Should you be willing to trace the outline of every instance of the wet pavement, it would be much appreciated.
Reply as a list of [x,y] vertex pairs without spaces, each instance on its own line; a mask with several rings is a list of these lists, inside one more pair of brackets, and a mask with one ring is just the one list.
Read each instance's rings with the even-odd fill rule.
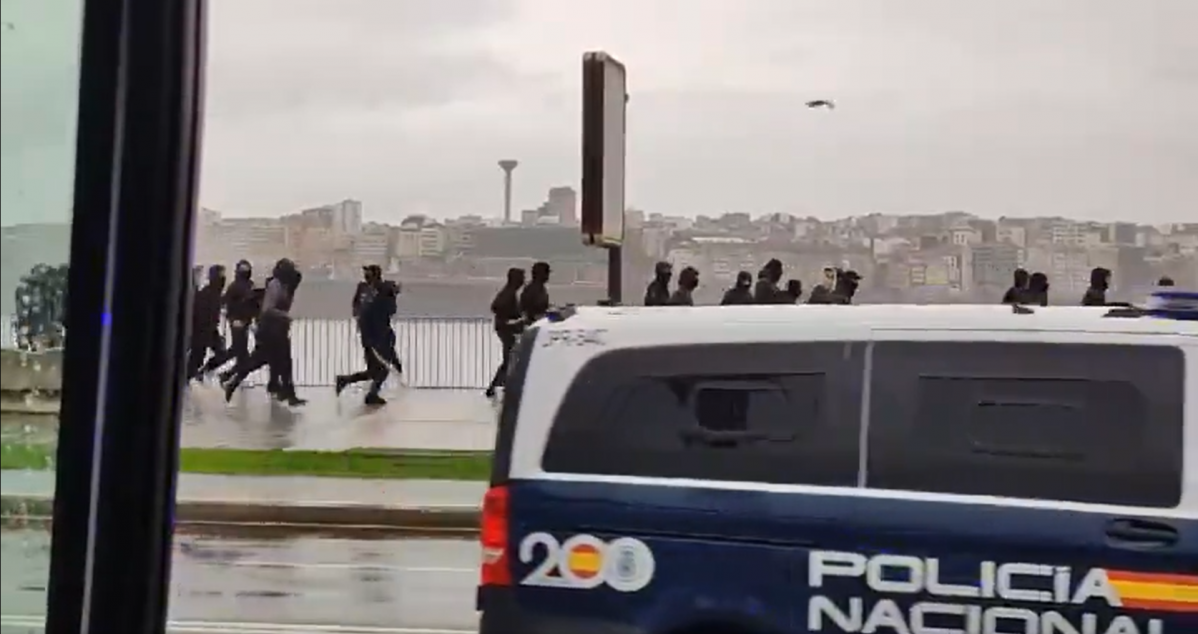
[[[184,623],[173,631],[274,632],[318,632],[355,627],[380,634],[444,634],[473,632],[477,626],[474,598],[479,556],[477,542],[456,540],[409,540],[365,541],[303,538],[280,540],[228,539],[185,535],[176,536],[173,563],[170,619],[181,622],[200,622],[203,627],[188,629]],[[47,531],[33,529],[0,531],[0,604],[3,608],[0,630],[4,634],[37,631],[31,627],[44,613],[50,537]]]
[[[288,407],[275,401],[260,387],[241,390],[226,404],[221,388],[211,383],[188,387],[182,411],[182,446],[252,449],[299,449],[341,451],[352,449],[392,450],[465,450],[488,451],[493,447],[495,432],[495,406],[480,391],[415,389],[394,387],[383,394],[390,402],[380,409],[363,406],[364,391],[350,387],[338,398],[331,388],[300,389],[300,395],[310,401],[304,406]],[[18,435],[30,442],[53,441],[55,417],[4,412],[3,427],[6,440]]]
[[[320,505],[341,504],[401,507],[433,507],[442,509],[456,507],[478,508],[488,483],[439,480],[395,480],[332,478],[289,476],[259,477],[229,476],[183,473],[179,475],[176,499],[180,502],[214,501],[232,503],[242,502],[285,505]],[[52,496],[54,484],[54,473],[47,471],[10,471],[4,471],[0,484],[4,496]]]

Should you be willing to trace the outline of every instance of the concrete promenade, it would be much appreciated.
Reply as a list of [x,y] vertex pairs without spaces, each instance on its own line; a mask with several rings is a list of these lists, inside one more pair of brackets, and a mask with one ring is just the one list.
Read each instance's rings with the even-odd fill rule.
[[[242,390],[228,404],[216,385],[191,386],[185,399],[182,424],[183,447],[386,452],[441,451],[488,451],[493,447],[495,406],[479,392],[396,388],[384,394],[390,403],[381,409],[362,406],[362,392],[351,388],[337,398],[331,388],[301,390],[308,404],[291,408],[276,402],[261,388]],[[177,520],[183,524],[270,525],[301,531],[326,527],[373,529],[383,528],[429,532],[474,530],[486,483],[418,480],[382,480],[288,476],[266,477],[221,476],[181,473],[177,493]],[[4,471],[1,481],[5,517],[48,517],[53,496],[54,473],[46,471]],[[43,415],[21,416],[4,414],[5,437],[10,440],[16,435],[35,443],[39,436],[53,435],[52,418]]]
[[193,385],[188,391],[183,409],[181,445],[185,447],[220,447],[250,449],[299,449],[341,451],[353,449],[388,450],[439,450],[490,451],[494,445],[496,406],[479,391],[394,388],[383,393],[389,404],[379,409],[363,406],[364,391],[350,387],[338,398],[331,387],[299,389],[299,395],[309,401],[304,406],[288,407],[275,401],[261,388],[241,390],[227,404],[220,388],[214,385]]

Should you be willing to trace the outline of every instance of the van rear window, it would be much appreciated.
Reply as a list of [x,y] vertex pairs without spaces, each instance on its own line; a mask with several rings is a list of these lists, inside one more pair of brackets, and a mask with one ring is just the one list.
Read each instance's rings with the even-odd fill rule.
[[733,344],[655,347],[610,351],[595,358],[582,369],[569,389],[555,419],[542,460],[544,470],[559,472],[838,486],[856,486],[859,469],[860,392],[863,343],[808,343],[804,344]]
[[1185,365],[1183,352],[1176,347],[1079,344],[952,342],[879,342],[873,350],[867,485],[880,488],[1166,508],[1179,505],[1183,483]]

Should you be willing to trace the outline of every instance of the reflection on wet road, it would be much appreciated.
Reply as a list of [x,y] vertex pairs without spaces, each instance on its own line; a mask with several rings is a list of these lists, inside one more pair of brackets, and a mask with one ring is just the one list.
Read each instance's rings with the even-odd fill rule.
[[[178,622],[170,631],[242,634],[309,632],[392,634],[464,634],[478,627],[474,601],[478,559],[478,545],[473,541],[420,539],[364,541],[312,537],[274,540],[229,539],[206,536],[179,535],[176,539],[172,578],[171,619]],[[2,634],[35,631],[36,617],[44,614],[50,538],[45,530],[5,530],[0,535],[0,603],[3,607]]]

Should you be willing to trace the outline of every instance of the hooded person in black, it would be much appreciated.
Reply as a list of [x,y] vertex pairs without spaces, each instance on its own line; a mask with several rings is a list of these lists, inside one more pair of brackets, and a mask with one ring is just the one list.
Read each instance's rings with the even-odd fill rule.
[[836,290],[833,294],[831,303],[836,304],[851,305],[858,289],[862,278],[855,270],[844,271],[836,270],[837,280]]
[[402,365],[395,350],[395,333],[391,322],[397,311],[397,298],[401,291],[397,283],[383,279],[381,266],[373,265],[363,267],[364,279],[359,284],[352,303],[352,309],[357,320],[364,357],[367,366],[366,370],[349,375],[340,375],[335,378],[335,392],[339,395],[348,385],[367,380],[371,381],[371,387],[365,398],[365,404],[373,406],[385,405],[386,401],[378,394],[393,367],[398,372],[402,372]]
[[224,339],[219,330],[221,316],[222,294],[226,283],[225,268],[220,265],[214,265],[208,268],[207,281],[204,287],[196,291],[192,309],[192,323],[187,366],[187,377],[189,381],[200,377],[208,351],[211,350],[217,358],[223,356],[225,349]]
[[1091,270],[1089,287],[1083,296],[1081,304],[1084,306],[1107,306],[1106,294],[1109,289],[1111,276],[1111,271],[1102,267],[1096,267]]
[[753,290],[752,291],[753,280],[752,275],[747,271],[742,271],[738,273],[735,284],[726,291],[721,301],[721,305],[746,305],[754,303]]
[[543,261],[537,261],[531,268],[531,280],[521,291],[519,299],[519,308],[525,324],[529,325],[544,317],[550,308],[550,300],[546,286],[550,277],[551,269],[548,263]]
[[[235,358],[238,363],[247,363],[249,356],[249,330],[260,309],[252,280],[252,266],[247,260],[240,260],[235,267],[235,277],[226,290],[222,300],[225,310],[225,316],[229,327],[231,344],[228,349],[210,359],[204,366],[202,372],[206,374],[219,368]],[[232,369],[221,374],[222,383],[232,376]]]
[[1041,272],[1036,272],[1031,274],[1027,293],[1027,303],[1042,306],[1048,306],[1049,296],[1049,284],[1047,276]]
[[778,287],[783,275],[783,265],[779,259],[770,259],[758,274],[758,279],[754,288],[754,304],[772,304],[791,303],[785,292]]
[[809,295],[807,304],[830,304],[837,303],[835,300],[835,295],[839,282],[836,268],[831,266],[825,266],[822,271],[823,277],[821,283],[816,286]]
[[1019,304],[1030,303],[1028,299],[1029,293],[1030,276],[1028,271],[1022,268],[1017,268],[1013,273],[1013,285],[1007,290],[1002,299],[1002,304]]
[[664,260],[655,264],[654,274],[654,278],[647,286],[644,298],[644,306],[664,306],[670,303],[670,299],[671,295],[669,287],[672,277],[672,265]]
[[290,311],[296,291],[302,280],[302,275],[290,259],[284,258],[277,262],[269,279],[262,297],[261,311],[257,319],[258,325],[255,348],[245,365],[238,364],[229,380],[224,385],[226,400],[230,400],[239,385],[248,375],[269,363],[274,396],[290,405],[301,405],[307,402],[296,394],[292,373],[292,365],[290,331],[291,323]]
[[803,290],[801,281],[797,279],[788,280],[785,292],[787,297],[792,301],[789,303],[797,303],[801,299]]
[[694,306],[693,293],[699,284],[699,271],[693,267],[687,266],[680,272],[678,280],[678,287],[669,299],[669,305],[676,306]]
[[525,272],[519,268],[510,268],[507,273],[506,283],[495,296],[490,307],[493,317],[494,330],[500,341],[502,353],[501,362],[485,392],[488,398],[494,397],[497,388],[505,385],[511,353],[523,328],[523,323],[519,301],[519,293],[525,282]]

